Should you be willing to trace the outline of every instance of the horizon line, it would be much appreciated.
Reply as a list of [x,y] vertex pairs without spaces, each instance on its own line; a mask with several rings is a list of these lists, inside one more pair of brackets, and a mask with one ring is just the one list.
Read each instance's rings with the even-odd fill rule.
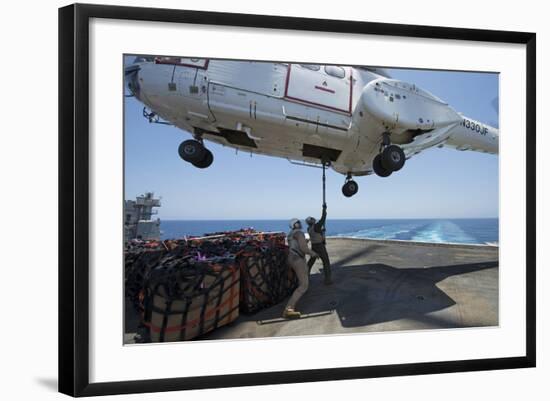
[[[441,220],[450,219],[455,220],[478,219],[499,219],[499,216],[494,216],[490,217],[402,217],[404,218],[396,217],[366,218],[359,218],[355,217],[347,218],[334,218],[331,220]],[[160,218],[161,220],[168,221],[241,221],[245,220],[264,221],[285,221],[291,218],[229,218],[231,219],[223,218]],[[327,217],[327,221],[332,218]]]

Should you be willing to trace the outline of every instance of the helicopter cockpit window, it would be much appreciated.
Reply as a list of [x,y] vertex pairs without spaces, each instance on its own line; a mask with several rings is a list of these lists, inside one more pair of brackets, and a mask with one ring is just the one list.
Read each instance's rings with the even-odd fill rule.
[[319,71],[320,70],[320,66],[315,64],[300,64],[301,67],[311,70],[315,71]]
[[345,76],[345,71],[342,67],[334,66],[325,66],[325,72],[329,75],[339,78],[344,78]]
[[155,57],[153,56],[138,56],[134,59],[133,63],[146,62],[150,62],[154,61]]

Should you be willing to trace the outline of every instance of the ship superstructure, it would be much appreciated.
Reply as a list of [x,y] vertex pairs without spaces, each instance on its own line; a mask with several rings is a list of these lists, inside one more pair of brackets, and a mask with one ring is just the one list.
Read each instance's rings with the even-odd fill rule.
[[160,219],[152,217],[158,213],[154,208],[161,207],[160,198],[155,198],[153,192],[147,192],[135,198],[135,200],[126,200],[124,207],[124,228],[125,242],[134,239],[151,240],[160,239]]

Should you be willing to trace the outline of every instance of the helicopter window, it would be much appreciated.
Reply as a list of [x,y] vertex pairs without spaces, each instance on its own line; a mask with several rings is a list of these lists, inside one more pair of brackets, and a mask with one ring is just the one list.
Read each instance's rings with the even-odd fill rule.
[[154,61],[154,56],[138,56],[134,59],[133,63],[144,62],[150,62]]
[[342,67],[334,66],[325,66],[325,72],[329,75],[339,78],[344,78],[345,76],[345,71]]
[[320,70],[320,66],[315,64],[300,64],[301,67],[311,70],[315,71],[319,71]]

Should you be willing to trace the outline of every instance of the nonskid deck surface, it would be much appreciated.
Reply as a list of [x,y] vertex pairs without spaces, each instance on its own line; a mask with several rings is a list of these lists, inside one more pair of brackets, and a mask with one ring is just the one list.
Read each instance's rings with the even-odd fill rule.
[[[319,270],[323,266],[318,260],[311,271],[309,290],[299,302],[298,309],[305,314],[312,314],[311,318],[292,320],[277,319],[283,314],[284,302],[252,315],[242,315],[230,325],[218,329],[201,337],[209,340],[220,339],[329,334],[492,326],[498,326],[498,269],[499,247],[441,244],[429,244],[400,241],[370,240],[346,238],[328,238],[327,247],[333,268],[333,284],[329,286],[323,285],[323,277]],[[270,325],[258,323],[274,320]],[[132,336],[127,332],[126,339],[130,340]],[[132,324],[126,324],[129,332]]]

